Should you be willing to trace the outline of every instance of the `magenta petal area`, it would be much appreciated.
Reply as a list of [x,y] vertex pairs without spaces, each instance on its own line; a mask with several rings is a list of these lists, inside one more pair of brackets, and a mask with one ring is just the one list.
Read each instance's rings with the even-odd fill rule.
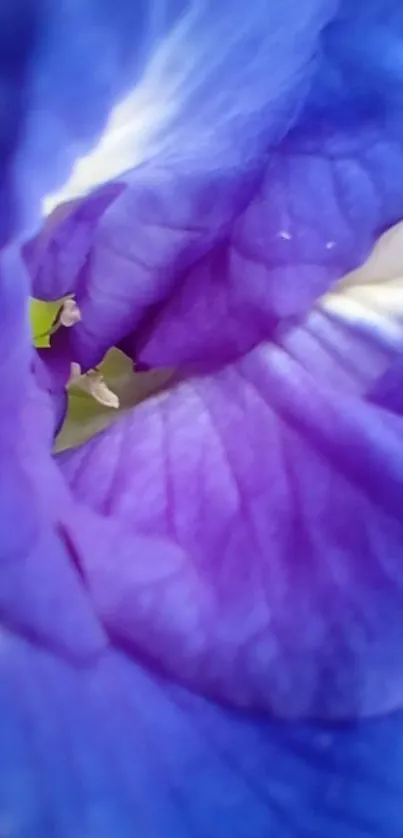
[[[403,482],[401,439],[401,419],[311,376],[281,348],[263,345],[241,361],[214,374],[191,378],[139,406],[123,419],[79,449],[62,454],[56,460],[86,518],[86,536],[98,549],[76,546],[97,613],[116,639],[141,651],[162,670],[196,690],[240,707],[263,709],[279,716],[337,718],[356,717],[399,708],[403,700],[403,680],[399,654],[403,625],[401,561]],[[140,534],[167,541],[141,543]]]

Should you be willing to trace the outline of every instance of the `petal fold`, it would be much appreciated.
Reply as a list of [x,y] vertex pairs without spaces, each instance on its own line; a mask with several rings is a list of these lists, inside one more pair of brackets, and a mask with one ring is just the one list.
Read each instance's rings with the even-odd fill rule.
[[[402,631],[401,510],[403,501],[401,418],[385,413],[358,396],[311,375],[294,357],[278,346],[263,345],[241,361],[213,374],[197,375],[142,403],[124,418],[80,448],[60,454],[58,464],[76,498],[104,520],[98,552],[77,549],[98,612],[108,629],[123,642],[142,648],[165,671],[194,688],[240,706],[251,706],[287,716],[347,717],[377,713],[400,707],[403,700],[400,641]],[[145,549],[137,539],[141,534],[168,541]],[[156,581],[154,573],[161,560],[165,569]],[[179,546],[182,556],[172,553],[169,544]]]

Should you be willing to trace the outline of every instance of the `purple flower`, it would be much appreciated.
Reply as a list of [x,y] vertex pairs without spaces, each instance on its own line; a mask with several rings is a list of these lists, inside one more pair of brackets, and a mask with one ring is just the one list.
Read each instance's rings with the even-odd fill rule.
[[[1,334],[1,525],[0,832],[18,838],[72,838],[76,836],[254,838],[297,836],[399,836],[403,830],[401,729],[403,608],[400,561],[403,505],[401,285],[384,264],[365,276],[357,272],[382,233],[403,219],[402,12],[396,0],[372,0],[366,6],[330,0],[267,0],[161,4],[64,0],[19,37],[21,21],[8,20],[16,61],[4,62],[4,85],[18,77],[21,90],[5,161],[4,193],[16,224],[4,229],[0,291],[4,324]],[[52,457],[52,440],[65,412],[65,386],[72,362],[91,370],[113,345],[121,348],[143,368],[174,367],[175,380],[81,447]],[[25,315],[28,293],[47,300],[74,294],[81,320],[56,333],[51,349],[33,357]],[[75,159],[84,156],[64,196],[69,202],[40,225],[40,201],[66,182]],[[105,120],[119,101],[111,126]]]

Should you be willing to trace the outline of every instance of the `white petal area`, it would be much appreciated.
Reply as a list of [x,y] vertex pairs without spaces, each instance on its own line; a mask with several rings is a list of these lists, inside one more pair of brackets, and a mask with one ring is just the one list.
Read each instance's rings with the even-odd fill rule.
[[[150,44],[144,70],[139,81],[115,107],[95,148],[78,159],[68,180],[61,189],[45,197],[41,210],[46,217],[59,205],[87,194],[100,185],[117,178],[156,156],[166,164],[179,161],[186,171],[190,160],[204,173],[209,166],[215,171],[237,167],[241,170],[289,128],[298,113],[305,90],[305,78],[309,77],[318,34],[329,19],[329,7],[320,0],[310,0],[305,5],[304,16],[295,33],[284,15],[284,9],[265,0],[255,0],[252,12],[246,19],[244,5],[240,3],[218,4],[213,0],[193,1],[163,37]],[[265,125],[261,116],[271,108],[273,115]]]
[[320,305],[323,311],[341,318],[347,323],[367,328],[375,332],[381,341],[393,347],[401,348],[403,338],[403,277],[394,279],[347,286],[327,295],[321,300]]
[[48,216],[57,206],[86,195],[103,183],[118,177],[133,167],[142,163],[153,150],[153,143],[156,127],[160,125],[163,115],[173,105],[163,104],[158,97],[153,101],[144,84],[132,94],[114,110],[104,133],[95,149],[77,161],[67,182],[60,190],[44,198],[42,209],[43,215]]
[[331,315],[335,315],[354,325],[370,326],[381,339],[399,349],[402,345],[403,339],[403,224],[399,223],[384,234],[378,241],[368,259],[361,267],[350,273],[339,282],[332,291],[324,296],[320,302],[321,309]]
[[366,263],[340,280],[331,291],[323,296],[309,313],[302,324],[288,332],[280,342],[288,352],[313,374],[339,388],[355,394],[367,395],[381,378],[402,355],[403,349],[403,224],[399,224],[389,230],[379,239]]
[[172,58],[183,42],[193,15],[189,13],[179,21],[167,38],[163,40],[150,61],[139,84],[113,109],[104,131],[94,149],[89,153],[78,159],[68,180],[60,190],[44,198],[42,209],[44,216],[50,215],[57,206],[78,198],[87,194],[102,184],[119,177],[124,173],[142,163],[156,152],[161,129],[168,119],[174,115],[180,105],[180,87],[183,80],[183,72],[178,63],[175,69]]
[[389,229],[378,239],[368,259],[362,266],[346,275],[340,286],[375,283],[383,282],[403,275],[403,222],[400,222]]

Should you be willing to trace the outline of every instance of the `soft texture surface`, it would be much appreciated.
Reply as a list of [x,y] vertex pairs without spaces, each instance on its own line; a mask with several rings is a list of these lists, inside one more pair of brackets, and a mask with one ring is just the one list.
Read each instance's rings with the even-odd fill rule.
[[[14,238],[24,242],[25,274],[16,243],[3,251],[0,289],[4,322],[1,334],[1,615],[0,831],[15,838],[210,836],[398,837],[403,830],[401,737],[403,688],[399,649],[402,634],[401,567],[403,464],[401,384],[400,286],[383,266],[375,278],[375,297],[366,290],[357,307],[357,275],[338,288],[336,280],[366,259],[379,234],[403,218],[403,153],[401,49],[403,14],[397,1],[373,0],[360,9],[354,2],[257,0],[252,10],[237,0],[192,3],[68,2],[38,4],[36,51],[19,22],[32,12],[27,2],[6,21],[18,46],[2,67],[5,86],[24,91],[4,155],[4,194],[15,208]],[[177,366],[177,382],[79,449],[50,459],[52,437],[63,412],[63,388],[70,360],[92,367],[116,343],[144,366]],[[46,368],[32,360],[25,312],[29,277],[32,293],[46,299],[74,292],[83,318],[49,350]],[[40,201],[63,183],[76,156],[87,152],[104,131],[96,149],[77,169],[63,195],[71,202],[38,229]],[[123,97],[127,97],[109,130],[104,130],[108,112]]]

